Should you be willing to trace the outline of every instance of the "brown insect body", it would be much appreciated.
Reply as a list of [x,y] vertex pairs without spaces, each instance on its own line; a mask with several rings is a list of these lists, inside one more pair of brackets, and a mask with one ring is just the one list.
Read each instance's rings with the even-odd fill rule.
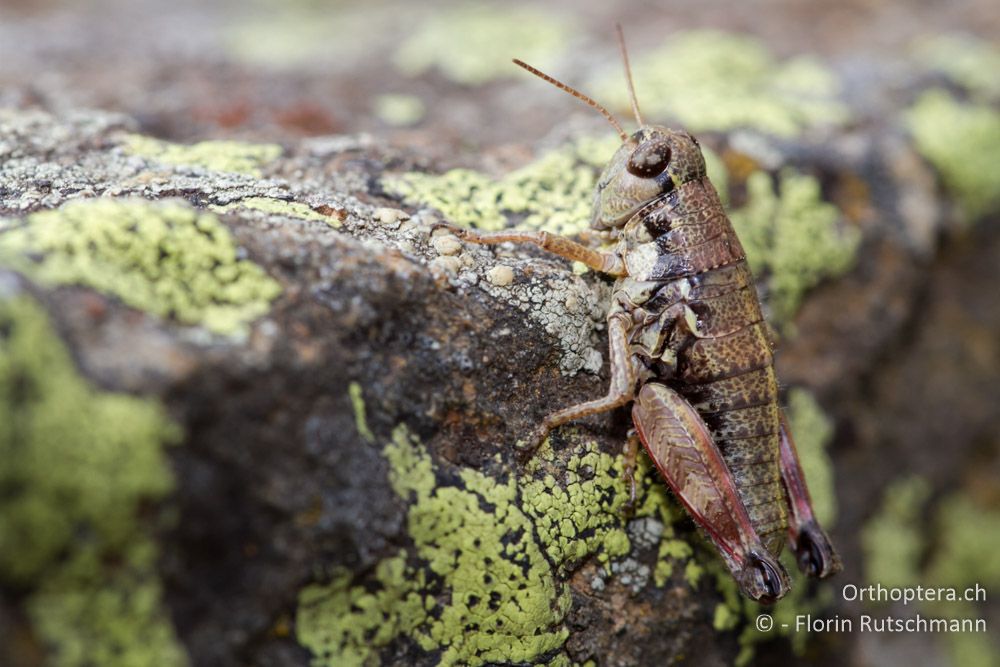
[[776,559],[787,536],[804,572],[822,578],[840,570],[839,558],[815,518],[791,437],[778,405],[778,387],[773,368],[772,348],[744,251],[708,177],[699,144],[689,133],[643,124],[633,97],[633,108],[641,128],[629,138],[603,106],[519,61],[515,62],[596,107],[619,131],[624,141],[600,177],[595,194],[592,226],[618,239],[613,251],[598,251],[544,232],[481,233],[456,229],[458,236],[475,243],[529,242],[617,277],[608,320],[611,379],[608,395],[546,416],[531,444],[538,445],[552,428],[575,419],[632,403],[635,432],[630,434],[626,469],[630,477],[640,440],[669,486],[716,545],[745,594],[766,604],[783,596],[789,588],[787,573]]
[[[599,181],[594,226],[605,228],[621,224],[616,252],[624,261],[627,275],[616,280],[611,315],[619,311],[632,319],[628,340],[637,368],[639,386],[657,382],[671,389],[698,412],[732,477],[735,490],[766,553],[755,554],[770,568],[763,598],[782,595],[788,584],[780,564],[767,557],[779,555],[788,527],[785,494],[780,478],[779,455],[780,414],[771,346],[744,251],[705,171],[705,163],[696,141],[688,134],[647,125],[625,142]],[[638,408],[634,414],[637,430],[660,468],[668,458],[648,434],[648,409]],[[708,530],[739,577],[746,577],[738,548],[726,548],[727,542],[740,542],[738,533],[729,536]],[[643,160],[640,168],[635,166],[636,154],[661,157]],[[687,476],[699,485],[698,471]],[[666,167],[657,173],[658,160]]]

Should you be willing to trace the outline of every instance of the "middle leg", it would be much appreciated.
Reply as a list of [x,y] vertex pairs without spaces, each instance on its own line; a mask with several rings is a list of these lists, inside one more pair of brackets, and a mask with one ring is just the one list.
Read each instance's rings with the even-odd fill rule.
[[535,431],[524,452],[529,456],[545,439],[551,430],[572,420],[608,411],[626,404],[634,397],[636,378],[635,363],[629,350],[628,337],[630,324],[625,314],[617,313],[608,318],[610,381],[608,392],[604,397],[572,406],[546,416],[539,427]]

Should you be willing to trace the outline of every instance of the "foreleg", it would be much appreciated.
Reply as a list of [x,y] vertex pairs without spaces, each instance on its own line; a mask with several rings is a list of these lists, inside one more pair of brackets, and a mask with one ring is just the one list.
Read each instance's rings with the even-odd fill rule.
[[490,245],[510,242],[534,244],[549,252],[572,261],[580,261],[593,270],[617,277],[625,275],[626,271],[622,258],[614,252],[594,250],[569,239],[543,231],[515,231],[481,232],[448,224],[441,224],[437,226],[446,228],[464,241],[477,244]]

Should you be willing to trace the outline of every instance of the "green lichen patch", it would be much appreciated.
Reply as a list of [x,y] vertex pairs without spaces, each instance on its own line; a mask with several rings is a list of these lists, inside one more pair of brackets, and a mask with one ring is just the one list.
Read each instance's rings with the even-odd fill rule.
[[937,546],[927,567],[927,573],[933,581],[945,585],[961,587],[979,584],[988,588],[1000,585],[1000,560],[996,556],[1000,551],[1000,509],[986,507],[965,494],[955,494],[944,499],[938,504],[934,524],[934,533],[937,538]]
[[[493,231],[513,226],[543,230],[571,237],[589,228],[592,213],[594,192],[599,174],[621,143],[614,134],[599,137],[582,137],[542,156],[537,160],[498,179],[474,170],[455,169],[442,174],[411,172],[385,178],[382,183],[386,191],[402,197],[408,205],[429,206],[440,210],[449,221],[464,226]],[[709,174],[724,200],[728,197],[728,181],[724,165],[711,149],[703,148]]]
[[49,285],[84,285],[115,296],[132,307],[186,324],[196,324],[218,334],[241,334],[251,320],[267,312],[270,301],[280,293],[281,287],[253,262],[237,258],[237,250],[226,227],[212,214],[200,213],[186,205],[129,200],[100,199],[71,202],[59,209],[32,214],[18,227],[0,235],[0,262]]
[[140,507],[165,496],[173,487],[173,477],[162,447],[179,439],[179,431],[155,402],[95,390],[78,375],[69,355],[40,308],[24,296],[0,300],[0,472],[0,487],[5,490],[0,506],[0,581],[26,591],[26,608],[36,634],[48,651],[49,664],[70,667],[99,664],[112,666],[185,665],[187,661],[162,603],[162,589],[156,574],[156,549],[148,519],[140,520]]
[[922,478],[913,476],[901,479],[891,484],[886,490],[879,511],[865,525],[861,534],[861,541],[865,556],[865,568],[867,581],[889,587],[911,586],[921,582],[919,571],[920,560],[926,548],[925,521],[924,507],[931,491],[929,483]]
[[557,17],[535,6],[526,5],[514,8],[482,3],[470,3],[453,8],[436,11],[421,21],[396,52],[393,61],[398,69],[408,75],[416,75],[435,67],[451,80],[468,85],[480,84],[499,77],[516,75],[519,70],[510,62],[513,53],[530,63],[548,60],[563,49],[573,29],[564,17]]
[[961,103],[944,90],[926,91],[906,114],[907,124],[916,142],[917,149],[937,168],[946,187],[954,196],[961,208],[963,216],[969,223],[1000,209],[1000,172],[996,169],[995,160],[1000,151],[1000,112],[990,106]]
[[[952,587],[963,591],[978,585],[990,593],[1000,588],[1000,560],[996,557],[1000,549],[1000,510],[986,506],[959,492],[946,498],[938,505],[933,526],[937,546],[926,567],[924,579],[934,585]],[[974,667],[996,667],[1000,653],[1000,645],[994,636],[966,632],[950,633],[946,637],[953,664]],[[937,617],[955,619],[982,619],[983,609],[970,601],[941,601],[926,603],[926,610]]]
[[492,662],[528,662],[560,648],[569,634],[562,624],[571,602],[566,586],[560,583],[534,538],[531,518],[517,507],[518,484],[512,479],[503,483],[475,471],[465,470],[449,483],[439,483],[436,467],[424,447],[401,426],[383,452],[391,465],[390,482],[398,495],[410,503],[406,523],[414,544],[412,565],[400,554],[380,564],[373,584],[353,586],[342,576],[332,583],[310,586],[300,594],[297,624],[299,641],[313,652],[316,665],[360,665],[375,660],[378,650],[398,636],[407,636],[425,651],[440,651],[439,665],[479,665]]
[[266,213],[307,220],[323,222],[337,228],[341,226],[341,222],[338,218],[322,215],[304,203],[292,201],[288,201],[267,197],[250,197],[242,200],[221,206],[217,205],[210,206],[211,210],[222,213],[237,210],[242,208],[259,211]]
[[[408,504],[407,525],[413,546],[383,560],[373,575],[355,581],[347,572],[335,575],[330,582],[311,585],[300,593],[297,623],[299,641],[313,652],[315,666],[377,664],[379,651],[400,638],[439,656],[439,664],[479,665],[494,662],[566,661],[558,651],[569,635],[566,619],[571,600],[566,578],[588,556],[606,563],[626,556],[633,548],[621,513],[629,491],[622,473],[622,458],[604,454],[592,442],[577,442],[569,452],[557,457],[548,445],[541,447],[525,478],[497,479],[472,470],[443,471],[417,439],[400,426],[383,452],[390,465],[389,481],[396,494]],[[663,586],[677,565],[683,567],[685,578],[693,588],[707,575],[715,577],[723,598],[713,618],[720,630],[732,630],[760,609],[740,596],[731,577],[717,558],[701,563],[690,544],[677,536],[672,527],[681,514],[645,456],[638,461],[638,518],[654,517],[662,524],[655,584]],[[829,435],[829,425],[807,396],[794,399],[792,409],[805,441],[814,440],[820,449]],[[830,589],[811,598],[803,585],[782,603],[787,617],[821,609],[831,601]],[[752,654],[752,645],[771,636],[745,630],[746,655]],[[793,640],[800,649],[805,636]]]
[[399,127],[415,125],[425,116],[426,108],[422,100],[418,96],[394,93],[381,95],[376,98],[374,110],[377,117],[388,125]]
[[535,161],[496,180],[483,173],[466,169],[455,169],[440,175],[411,172],[383,179],[383,185],[387,191],[402,197],[407,204],[431,206],[442,212],[447,219],[457,224],[487,230],[499,230],[516,223],[520,226],[566,235],[576,234],[588,227],[593,203],[593,192],[599,170],[611,156],[618,145],[617,140],[587,138],[553,151]]
[[781,327],[789,324],[806,292],[824,279],[842,274],[851,267],[861,233],[855,228],[842,226],[837,208],[822,199],[818,181],[813,177],[785,170],[781,173],[776,192],[771,176],[763,172],[754,172],[747,181],[748,202],[730,215],[756,277],[765,279],[774,325]]
[[1000,96],[1000,77],[995,73],[1000,72],[1000,50],[995,43],[966,34],[948,33],[925,37],[915,44],[913,50],[918,60],[928,68],[946,75],[953,81],[961,85],[978,97],[987,100],[994,99]]
[[49,664],[55,667],[86,667],[92,665],[131,667],[179,667],[188,664],[187,655],[178,640],[169,615],[163,604],[163,589],[155,570],[156,548],[151,540],[140,540],[120,555],[121,561],[112,566],[103,563],[109,556],[91,545],[76,553],[48,578],[27,603],[29,617],[35,630],[52,651]]
[[[976,501],[965,493],[955,493],[928,507],[931,488],[927,481],[918,477],[907,477],[895,482],[886,490],[880,510],[866,525],[861,535],[866,558],[866,583],[892,587],[920,585],[925,587],[954,589],[960,596],[977,585],[988,593],[1000,586],[1000,563],[995,556],[1000,546],[1000,511]],[[993,667],[997,665],[998,647],[995,637],[979,632],[950,632],[937,636],[950,654],[952,664],[977,667]],[[918,600],[917,611],[925,617],[973,621],[984,618],[985,606],[971,599]]]
[[[839,86],[834,76],[813,59],[801,57],[778,63],[761,42],[753,38],[714,31],[690,31],[674,36],[662,47],[634,58],[633,67],[635,85],[645,116],[651,118],[675,118],[687,129],[694,132],[750,128],[782,136],[794,136],[813,126],[841,124],[848,119],[847,108],[835,99]],[[629,108],[627,92],[619,70],[599,78],[593,86],[597,99],[606,100],[622,109]]]
[[255,144],[236,141],[216,140],[205,141],[189,145],[172,143],[133,133],[125,138],[124,147],[128,153],[171,165],[195,166],[214,171],[241,173],[258,176],[263,165],[280,157],[283,149],[275,144]]
[[560,474],[561,482],[551,473],[546,473],[542,479],[525,481],[521,487],[521,496],[525,510],[534,520],[535,528],[550,560],[563,572],[580,562],[583,558],[596,553],[603,563],[624,556],[630,551],[631,545],[623,526],[622,513],[629,491],[622,473],[620,457],[613,457],[598,450],[595,443],[590,442],[578,447]]
[[366,410],[361,385],[356,382],[350,382],[348,389],[349,397],[351,401],[355,419],[356,429],[359,435],[365,440],[369,442],[374,442],[374,435],[367,424]]
[[428,608],[433,603],[418,592],[424,580],[410,578],[404,551],[385,559],[377,565],[371,587],[351,586],[350,574],[340,573],[328,584],[308,586],[300,592],[297,622],[299,641],[315,654],[314,664],[349,667],[370,664],[377,650],[385,646],[398,635],[411,633],[426,620]]

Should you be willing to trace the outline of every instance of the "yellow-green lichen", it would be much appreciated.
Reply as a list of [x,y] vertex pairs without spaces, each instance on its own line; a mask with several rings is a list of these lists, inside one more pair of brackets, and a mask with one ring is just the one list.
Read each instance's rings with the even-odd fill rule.
[[308,220],[323,222],[337,228],[341,226],[339,218],[320,214],[304,203],[292,201],[288,201],[267,197],[251,197],[222,206],[214,205],[210,207],[213,211],[223,213],[243,208],[260,211],[267,213]]
[[466,169],[455,169],[440,175],[411,172],[384,179],[383,184],[387,191],[402,197],[407,204],[432,206],[442,212],[448,220],[457,224],[488,230],[504,229],[514,222],[521,226],[567,235],[577,234],[588,227],[593,203],[593,192],[599,170],[618,147],[617,140],[587,138],[553,151],[524,167],[509,173],[497,180],[483,173]]
[[851,266],[860,237],[858,229],[841,226],[838,209],[822,199],[819,183],[814,177],[786,170],[779,175],[777,192],[768,173],[753,172],[746,182],[748,201],[744,206],[731,212],[731,218],[755,275],[766,282],[773,323],[780,328],[789,324],[806,292],[825,278],[841,274]]
[[368,426],[365,409],[365,405],[361,385],[356,382],[350,382],[348,389],[349,397],[351,401],[355,419],[356,429],[359,435],[365,440],[369,442],[374,442],[374,435]]
[[[847,108],[835,99],[839,86],[834,76],[812,58],[799,57],[778,64],[761,42],[753,38],[707,30],[681,33],[672,37],[664,46],[633,58],[635,87],[645,116],[659,119],[676,118],[688,131],[722,131],[745,127],[784,136],[793,136],[812,126],[844,123],[848,117]],[[624,109],[628,108],[627,90],[619,70],[609,69],[609,73],[600,77],[593,86],[597,98]]]
[[[953,588],[960,597],[977,585],[988,595],[1000,585],[1000,563],[995,556],[1000,546],[1000,512],[959,491],[928,507],[931,490],[929,483],[921,477],[911,476],[894,482],[885,492],[880,510],[864,527],[862,534],[867,584],[879,584],[887,588],[919,585],[929,588]],[[978,667],[997,667],[1000,651],[994,636],[975,632],[951,632],[939,636],[955,665]],[[978,620],[990,612],[981,600],[921,600],[916,603],[918,612],[926,617],[959,620]]]
[[528,5],[513,8],[482,3],[472,3],[449,9],[439,9],[422,20],[400,46],[393,58],[396,67],[405,74],[416,75],[435,67],[451,80],[464,84],[475,85],[503,76],[515,76],[519,70],[510,62],[513,53],[530,63],[548,60],[562,50],[572,32],[572,27],[564,17],[555,17],[550,12]]
[[371,41],[357,36],[388,29],[388,24],[399,19],[400,6],[384,7],[370,3],[354,6],[341,3],[334,7],[321,3],[295,6],[286,2],[280,2],[262,12],[250,7],[221,26],[221,45],[234,60],[260,68],[293,68],[300,72],[350,62],[360,55],[371,56]]
[[878,513],[867,522],[861,533],[861,542],[865,555],[866,581],[888,587],[912,586],[921,583],[919,572],[919,563],[926,546],[924,506],[931,492],[929,483],[922,478],[913,476],[893,482],[885,491]]
[[410,579],[404,551],[394,556],[382,560],[375,569],[373,585],[369,587],[351,586],[350,574],[338,573],[329,584],[307,586],[300,593],[296,624],[300,642],[311,649],[315,657],[314,664],[352,667],[370,664],[375,651],[385,646],[397,635],[411,632],[424,621],[432,602],[420,594],[419,589],[424,583],[421,572],[416,573],[416,579]]
[[140,509],[173,489],[173,476],[161,447],[178,439],[180,433],[155,402],[95,390],[79,376],[68,353],[40,308],[26,297],[0,298],[0,461],[0,485],[5,491],[0,502],[0,581],[26,592],[25,607],[35,633],[48,653],[48,663],[59,667],[184,665],[188,662],[166,611],[156,570],[155,521],[140,520]]
[[398,94],[384,94],[376,97],[374,110],[379,119],[389,125],[400,127],[414,125],[422,119],[427,111],[422,99],[414,95]]
[[1000,69],[1000,51],[995,43],[966,34],[949,33],[929,36],[917,41],[913,50],[918,60],[928,68],[943,73],[978,97],[988,100],[997,98],[1000,94],[1000,77],[996,76]]
[[675,564],[682,564],[685,568],[685,578],[689,581],[696,576],[697,572],[688,570],[688,566],[694,554],[693,549],[689,543],[676,538],[673,527],[665,523],[664,528],[664,534],[658,546],[657,563],[654,570],[654,582],[659,587],[664,586],[673,573]]
[[998,210],[1000,206],[1000,171],[996,170],[995,160],[1000,151],[1000,112],[987,105],[966,104],[955,99],[945,90],[936,89],[925,92],[906,114],[907,124],[914,138],[918,150],[937,168],[946,187],[954,196],[960,206],[964,218],[970,222]]
[[[441,211],[448,220],[460,225],[486,230],[498,230],[512,226],[543,230],[567,236],[575,235],[589,228],[592,213],[594,190],[600,172],[621,144],[615,134],[599,137],[583,137],[548,153],[526,166],[495,179],[483,173],[467,169],[455,169],[440,175],[412,172],[385,178],[382,184],[387,191],[402,197],[407,204],[430,206]],[[728,198],[728,180],[723,163],[711,149],[703,148],[710,177],[724,199]]]
[[169,142],[142,135],[132,134],[125,137],[124,148],[128,153],[171,165],[196,166],[214,171],[243,173],[256,176],[260,176],[260,167],[278,158],[282,153],[282,148],[275,144],[255,144],[237,141],[213,140],[187,145]]
[[741,618],[738,614],[734,612],[730,606],[724,603],[718,603],[713,614],[713,628],[718,631],[727,631],[732,630],[738,626]]
[[412,553],[402,552],[380,564],[373,581],[353,584],[346,575],[339,575],[330,583],[312,585],[301,592],[297,624],[299,641],[313,652],[316,665],[368,664],[377,661],[377,652],[398,636],[406,636],[425,651],[440,651],[439,665],[477,665],[495,662],[528,662],[553,658],[570,633],[564,622],[572,599],[564,577],[571,566],[590,554],[606,560],[627,553],[630,547],[620,512],[625,493],[620,477],[621,459],[600,453],[592,444],[580,445],[565,465],[550,459],[544,466],[558,475],[520,481],[512,477],[503,481],[469,469],[442,475],[425,448],[401,426],[383,452],[390,465],[389,481],[396,493],[409,503],[406,526],[413,541]]
[[[963,592],[978,585],[989,595],[1000,587],[1000,560],[996,557],[1000,549],[1000,509],[988,507],[965,494],[957,493],[944,499],[937,507],[932,525],[936,541],[936,547],[924,571],[923,579],[932,585],[953,587]],[[996,667],[1000,662],[1000,645],[994,635],[965,632],[947,633],[946,639],[954,665],[974,667]],[[941,618],[962,619],[977,619],[983,617],[985,607],[973,601],[941,601],[924,603],[927,612]]]
[[0,235],[0,262],[49,285],[80,284],[116,296],[130,306],[186,324],[197,324],[218,334],[237,334],[245,332],[248,322],[268,311],[270,301],[280,293],[281,287],[253,262],[239,259],[229,231],[213,214],[201,213],[182,203],[154,203],[138,200],[95,199],[70,202],[59,209],[32,214],[19,226]]
[[542,479],[524,481],[521,486],[522,503],[525,510],[534,520],[535,529],[551,561],[561,568],[571,568],[586,556],[597,553],[602,563],[627,554],[631,546],[622,521],[623,507],[629,492],[622,473],[622,460],[599,451],[591,441],[577,448],[569,460],[560,482],[549,472]]

